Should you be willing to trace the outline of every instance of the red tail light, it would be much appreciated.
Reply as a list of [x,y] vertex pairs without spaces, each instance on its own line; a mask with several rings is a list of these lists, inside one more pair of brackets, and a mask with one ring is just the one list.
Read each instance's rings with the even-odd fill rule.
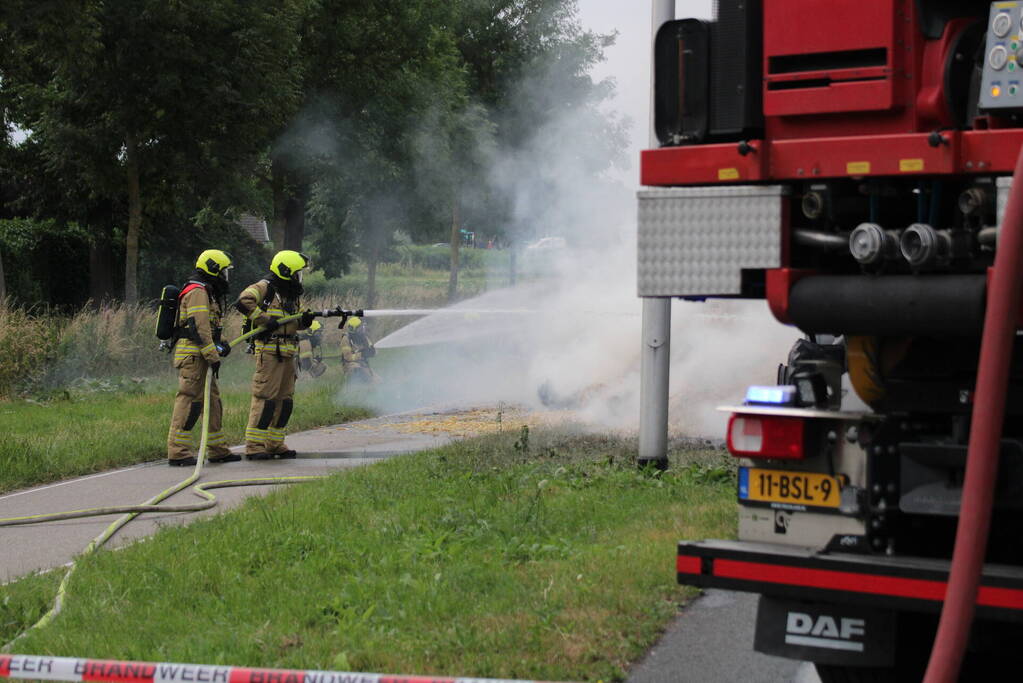
[[752,458],[799,459],[804,458],[805,426],[804,419],[797,417],[745,414],[732,414],[728,425],[727,444],[728,449],[733,456]]

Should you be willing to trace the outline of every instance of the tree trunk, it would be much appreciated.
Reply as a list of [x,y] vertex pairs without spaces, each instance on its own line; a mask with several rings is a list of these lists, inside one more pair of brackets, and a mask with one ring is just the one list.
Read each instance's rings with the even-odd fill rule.
[[286,208],[288,200],[288,194],[285,190],[284,171],[280,164],[274,160],[271,167],[271,177],[273,204],[273,215],[270,222],[270,235],[275,251],[284,249],[286,229]]
[[377,294],[376,289],[376,273],[379,257],[379,245],[380,241],[376,231],[373,231],[370,237],[370,248],[367,255],[367,291],[366,308],[373,309],[376,305]]
[[125,248],[125,289],[124,300],[126,304],[133,305],[138,303],[138,285],[137,278],[139,251],[139,237],[142,217],[137,143],[133,134],[127,134],[125,142],[125,156],[128,187],[129,214]]
[[2,254],[0,254],[0,305],[2,305],[7,295],[6,289],[5,278],[3,267]]
[[455,302],[457,294],[459,264],[460,236],[461,225],[459,203],[456,194],[452,200],[451,252],[450,269],[448,293],[448,300],[449,304]]
[[89,247],[89,270],[90,284],[89,297],[94,305],[98,305],[114,297],[113,264],[114,260],[111,251],[111,246],[106,236],[98,238],[94,236]]
[[307,191],[303,189],[288,198],[286,204],[284,212],[285,223],[284,230],[283,248],[301,252],[304,239],[304,233]]

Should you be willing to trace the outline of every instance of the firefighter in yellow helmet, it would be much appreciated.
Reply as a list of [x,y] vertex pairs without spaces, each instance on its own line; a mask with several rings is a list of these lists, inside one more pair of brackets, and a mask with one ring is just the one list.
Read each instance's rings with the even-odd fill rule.
[[252,398],[245,438],[245,454],[248,459],[294,458],[297,454],[285,445],[285,430],[292,413],[295,381],[295,360],[298,353],[298,332],[310,327],[314,319],[312,312],[305,311],[300,319],[282,324],[277,319],[299,313],[302,275],[311,262],[307,256],[296,251],[285,250],[277,253],[271,261],[269,274],[243,291],[235,307],[256,327],[268,328],[255,341],[256,368],[252,384]]
[[299,333],[299,348],[298,365],[299,369],[308,373],[315,378],[320,377],[326,370],[322,355],[322,324],[318,321],[314,320],[308,329]]
[[341,347],[341,354],[343,370],[348,381],[372,384],[378,382],[378,377],[371,368],[369,364],[369,358],[375,356],[376,351],[366,332],[365,325],[360,318],[355,316],[348,318],[342,334]]
[[202,252],[197,258],[195,274],[182,288],[178,297],[177,314],[173,336],[173,364],[179,374],[179,387],[175,399],[168,439],[168,461],[171,466],[194,466],[197,461],[192,451],[192,431],[202,414],[206,373],[213,372],[210,391],[208,446],[209,462],[220,463],[240,460],[240,456],[232,453],[226,446],[226,438],[222,431],[222,406],[216,379],[222,358],[228,355],[230,347],[221,340],[221,322],[232,262],[230,256],[221,250],[212,249]]

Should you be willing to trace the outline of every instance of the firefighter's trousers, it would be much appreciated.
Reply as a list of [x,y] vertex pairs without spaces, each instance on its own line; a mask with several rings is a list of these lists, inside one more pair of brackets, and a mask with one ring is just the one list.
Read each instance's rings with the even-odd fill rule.
[[343,370],[347,382],[359,384],[377,384],[378,378],[376,374],[365,361],[359,361],[357,362],[343,362]]
[[[179,375],[179,387],[175,398],[168,438],[168,458],[173,460],[187,458],[193,456],[193,430],[199,424],[202,415],[206,374],[209,370],[209,364],[200,356],[187,356],[176,363]],[[212,378],[210,396],[211,405],[210,409],[207,456],[221,456],[231,453],[226,444],[226,437],[222,431],[222,405],[216,378]]]
[[284,442],[286,427],[292,413],[295,382],[295,358],[291,356],[279,356],[269,349],[256,355],[256,369],[252,384],[252,400],[246,434],[246,454],[265,453],[277,454],[288,450]]

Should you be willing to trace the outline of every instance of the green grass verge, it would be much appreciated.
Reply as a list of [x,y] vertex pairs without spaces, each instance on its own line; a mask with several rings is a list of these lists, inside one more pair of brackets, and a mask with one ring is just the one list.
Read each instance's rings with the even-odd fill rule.
[[[63,392],[54,400],[0,402],[0,431],[5,437],[0,443],[0,493],[34,485],[166,457],[166,439],[177,382],[176,375],[169,371],[163,375],[140,382],[126,381],[97,382],[78,389]],[[336,396],[343,381],[340,369],[335,366],[317,380],[300,379],[296,388],[296,408],[288,429],[293,431],[368,417],[368,411],[361,407],[337,405]],[[225,410],[224,427],[231,444],[241,443],[249,409],[249,383],[253,369],[251,358],[240,353],[224,362],[221,385],[222,402]]]
[[[720,452],[673,453],[673,468],[656,476],[638,472],[630,456],[635,444],[597,438],[532,435],[529,446],[509,434],[466,442],[341,473],[322,481],[248,500],[242,507],[186,527],[174,527],[116,553],[103,552],[84,560],[72,583],[64,612],[52,625],[21,640],[16,649],[23,653],[276,667],[570,680],[622,680],[629,665],[645,653],[691,591],[675,585],[674,553],[677,540],[729,536],[735,524],[734,475],[719,463]],[[41,614],[55,578],[35,576],[6,586],[0,609],[0,638],[8,640]]]

